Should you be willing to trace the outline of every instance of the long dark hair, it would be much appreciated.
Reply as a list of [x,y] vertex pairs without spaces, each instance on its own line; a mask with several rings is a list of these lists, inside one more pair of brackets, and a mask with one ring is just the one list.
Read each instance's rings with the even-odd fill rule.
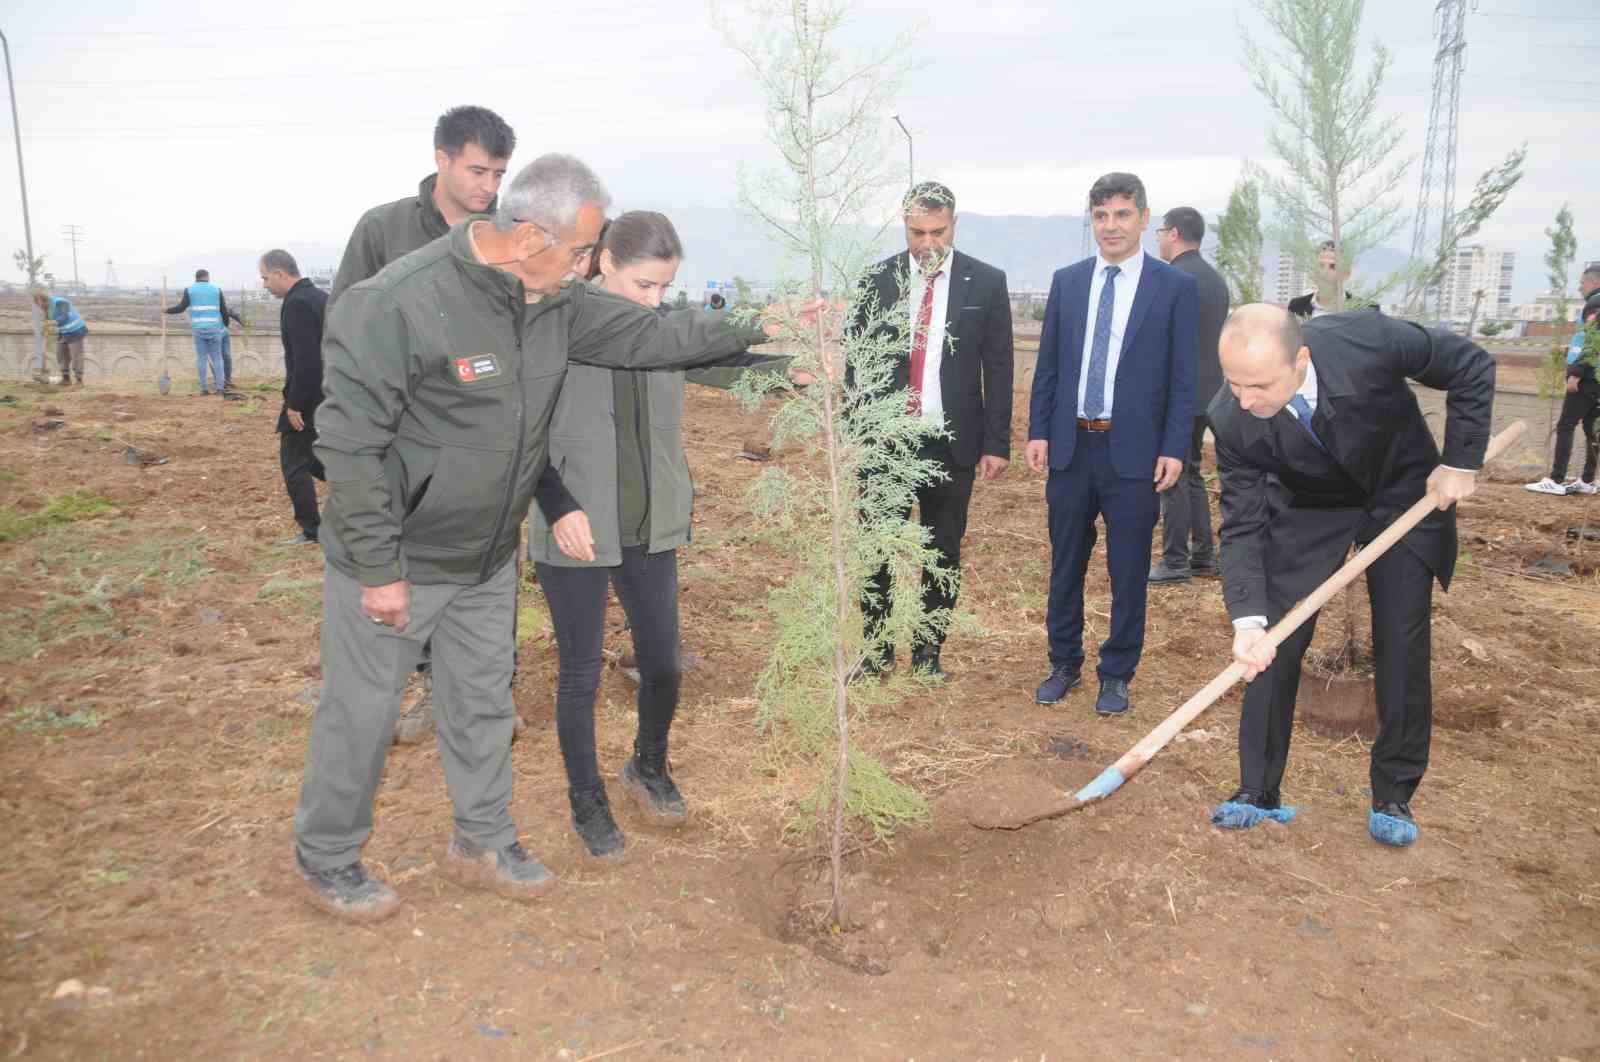
[[591,256],[590,279],[600,274],[601,251],[609,251],[614,262],[619,268],[641,260],[681,260],[684,253],[682,244],[672,223],[664,214],[651,211],[630,211],[606,222],[599,237],[595,253]]

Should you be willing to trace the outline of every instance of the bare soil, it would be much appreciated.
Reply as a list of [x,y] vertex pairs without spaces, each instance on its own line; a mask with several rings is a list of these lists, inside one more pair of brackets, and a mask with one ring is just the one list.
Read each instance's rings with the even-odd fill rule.
[[[852,855],[845,931],[823,926],[827,884],[816,846],[787,828],[813,776],[784,765],[754,726],[753,678],[772,637],[764,593],[790,573],[782,542],[752,517],[743,494],[760,467],[735,458],[751,422],[723,394],[692,393],[686,435],[698,484],[695,541],[682,555],[684,640],[702,660],[686,680],[672,758],[693,818],[676,833],[647,826],[612,787],[630,851],[623,863],[589,861],[571,831],[552,717],[556,654],[537,587],[526,587],[518,707],[531,728],[513,749],[521,838],[561,879],[531,907],[456,888],[438,872],[450,829],[450,808],[432,742],[391,753],[366,861],[403,894],[402,914],[373,928],[337,924],[301,901],[289,828],[318,684],[320,555],[274,547],[294,530],[277,470],[272,384],[243,404],[100,387],[60,394],[16,384],[0,416],[0,578],[0,1054],[17,1058],[848,1058],[1600,1058],[1600,607],[1599,544],[1565,532],[1584,519],[1600,527],[1600,502],[1524,493],[1519,468],[1496,472],[1462,511],[1463,565],[1434,610],[1436,728],[1431,769],[1413,805],[1423,833],[1413,850],[1384,850],[1366,836],[1367,744],[1359,737],[1297,733],[1285,791],[1300,817],[1235,835],[1210,828],[1207,815],[1236,782],[1237,689],[1108,801],[1013,832],[974,830],[960,796],[974,784],[1027,801],[1084,784],[1226,664],[1230,635],[1216,579],[1152,590],[1146,653],[1127,719],[1096,719],[1089,688],[1048,710],[1031,699],[1044,670],[1043,606],[1048,557],[1041,481],[1018,467],[974,492],[963,599],[976,621],[950,639],[945,687],[905,686],[858,729],[895,774],[935,800],[932,822]],[[607,669],[598,708],[602,766],[614,776],[631,744],[633,687],[620,667]],[[1091,641],[1104,637],[1109,601],[1103,558],[1095,558],[1087,585]],[[1529,563],[1553,551],[1579,574],[1543,577]],[[75,522],[41,522],[81,512],[89,495],[113,509]],[[170,458],[164,466],[126,463],[126,446]],[[612,649],[629,648],[614,611]],[[1331,616],[1316,644],[1338,638]]]

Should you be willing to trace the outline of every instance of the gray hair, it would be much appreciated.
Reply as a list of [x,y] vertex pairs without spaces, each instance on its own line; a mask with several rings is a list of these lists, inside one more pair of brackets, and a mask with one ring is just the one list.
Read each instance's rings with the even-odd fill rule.
[[521,223],[532,222],[552,235],[573,225],[582,206],[592,203],[603,211],[611,205],[611,197],[601,181],[585,163],[571,155],[551,153],[539,157],[522,169],[502,194],[493,221],[496,230],[511,232]]
[[273,249],[264,253],[259,260],[260,267],[267,272],[282,271],[286,276],[296,277],[300,276],[297,262],[290,253],[282,249]]

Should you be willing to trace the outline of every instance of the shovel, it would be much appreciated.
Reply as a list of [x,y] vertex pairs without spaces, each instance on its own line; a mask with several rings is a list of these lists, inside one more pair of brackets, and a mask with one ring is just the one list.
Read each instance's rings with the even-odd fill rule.
[[[1074,794],[1058,793],[1053,800],[1022,802],[1020,806],[974,794],[967,802],[969,823],[981,829],[1017,829],[1038,821],[1056,817],[1110,796],[1157,755],[1162,748],[1246,674],[1244,665],[1233,662],[1095,779]],[[1266,633],[1264,644],[1275,648],[1438,506],[1431,493],[1426,494],[1294,608]],[[1484,464],[1499,457],[1525,430],[1525,423],[1517,420],[1490,441]]]
[[158,380],[158,389],[160,394],[164,396],[169,394],[172,383],[167,364],[167,331],[165,307],[165,302],[167,295],[165,276],[162,287],[161,302],[158,307],[161,323],[162,374]]

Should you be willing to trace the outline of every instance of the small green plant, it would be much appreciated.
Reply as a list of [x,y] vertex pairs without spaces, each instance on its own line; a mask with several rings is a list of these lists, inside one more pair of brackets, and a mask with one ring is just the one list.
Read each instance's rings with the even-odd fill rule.
[[[840,38],[849,14],[845,0],[748,0],[721,21],[740,30],[729,41],[745,60],[767,99],[767,135],[783,161],[779,170],[741,176],[741,201],[805,275],[779,280],[778,296],[833,302],[832,293],[846,293],[851,321],[841,340],[848,378],[831,381],[821,367],[834,356],[824,322],[779,311],[786,351],[817,381],[786,399],[773,420],[773,446],[800,441],[819,455],[818,470],[768,468],[751,489],[758,517],[784,529],[795,572],[768,595],[776,632],[770,656],[757,681],[760,720],[773,756],[817,779],[789,829],[826,836],[832,876],[831,923],[842,924],[843,850],[847,833],[859,827],[881,841],[901,823],[927,818],[927,800],[897,781],[850,736],[890,687],[848,682],[852,671],[882,646],[929,637],[950,618],[922,611],[921,575],[950,580],[921,525],[906,519],[918,487],[937,475],[936,464],[916,456],[930,429],[909,409],[907,390],[893,387],[895,367],[910,351],[910,335],[883,325],[906,318],[906,304],[880,305],[866,277],[888,227],[865,225],[903,176],[888,164],[883,124],[900,60],[914,44],[907,34],[872,56],[850,57]],[[882,566],[891,570],[893,606],[878,645],[866,641],[859,607],[868,578]],[[747,395],[781,382],[748,374]]]
[[11,506],[0,506],[0,542],[12,541],[30,536],[52,526],[80,521],[115,512],[115,506],[107,499],[88,491],[77,490],[58,496],[36,511],[22,512]]

